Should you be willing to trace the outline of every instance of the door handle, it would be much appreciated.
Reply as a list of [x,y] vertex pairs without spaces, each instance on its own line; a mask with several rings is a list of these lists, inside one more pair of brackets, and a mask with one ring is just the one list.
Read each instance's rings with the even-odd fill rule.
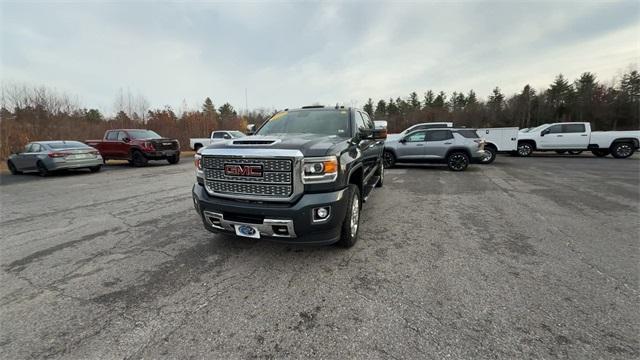
[[557,135],[557,137],[563,137],[563,135]]
[[443,144],[448,145],[453,144],[450,142],[446,142]]
[[424,146],[424,144],[418,144],[415,146],[420,147]]
[[586,137],[587,135],[588,134],[583,134],[580,136]]

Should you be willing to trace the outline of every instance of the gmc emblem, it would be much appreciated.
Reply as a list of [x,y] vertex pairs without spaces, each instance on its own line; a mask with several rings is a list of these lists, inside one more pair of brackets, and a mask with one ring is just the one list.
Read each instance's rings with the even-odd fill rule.
[[259,177],[263,176],[263,170],[261,165],[245,165],[225,164],[224,171],[225,175],[236,176],[244,176]]

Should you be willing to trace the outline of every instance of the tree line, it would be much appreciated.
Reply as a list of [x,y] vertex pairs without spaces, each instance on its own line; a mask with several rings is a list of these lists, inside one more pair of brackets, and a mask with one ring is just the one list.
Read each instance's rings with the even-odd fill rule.
[[595,130],[640,130],[640,75],[636,69],[626,73],[611,85],[606,85],[599,82],[593,73],[586,72],[572,82],[568,80],[561,74],[545,89],[536,91],[529,85],[525,85],[521,91],[508,97],[496,86],[485,102],[479,99],[474,91],[445,93],[428,90],[421,98],[415,91],[404,97],[381,99],[376,102],[369,98],[363,108],[376,120],[387,120],[389,132],[399,132],[416,123],[450,121],[458,126],[477,127],[513,127],[526,128],[552,122],[569,121],[579,121],[590,122]]
[[143,128],[153,130],[163,136],[178,139],[183,150],[188,149],[190,137],[206,137],[215,129],[239,130],[244,131],[248,123],[261,123],[274,112],[263,109],[254,110],[240,116],[229,102],[217,107],[209,97],[205,99],[200,109],[177,112],[169,106],[159,109],[148,109],[148,102],[141,96],[136,97],[119,95],[115,103],[119,109],[114,116],[107,117],[97,109],[89,109],[79,106],[73,98],[44,87],[33,88],[14,84],[2,86],[2,103],[0,107],[0,159],[5,159],[13,152],[21,148],[28,142],[38,140],[77,140],[82,141],[102,138],[106,130],[120,128]]
[[[613,130],[640,129],[640,75],[636,69],[624,73],[619,80],[607,85],[599,82],[594,74],[586,72],[572,82],[559,74],[548,88],[537,91],[527,84],[520,92],[507,97],[497,86],[486,100],[480,99],[473,90],[448,93],[429,90],[420,97],[415,91],[404,97],[381,99],[375,103],[370,97],[363,107],[375,120],[387,120],[389,132],[398,132],[419,122],[452,121],[458,126],[477,127],[490,127],[513,126],[523,128],[556,121],[589,121],[596,130]],[[83,141],[89,139],[101,138],[106,130],[117,128],[145,128],[153,130],[164,136],[178,139],[185,150],[189,147],[189,138],[207,136],[211,131],[219,129],[244,131],[249,123],[260,124],[278,110],[272,109],[256,109],[240,115],[228,101],[217,108],[208,96],[199,109],[187,109],[185,104],[180,112],[168,107],[152,110],[143,96],[120,92],[116,99],[116,114],[107,117],[97,109],[85,108],[70,96],[42,87],[34,88],[15,84],[9,85],[3,84],[0,108],[0,158],[5,159],[11,152],[21,148],[30,141],[59,139]]]

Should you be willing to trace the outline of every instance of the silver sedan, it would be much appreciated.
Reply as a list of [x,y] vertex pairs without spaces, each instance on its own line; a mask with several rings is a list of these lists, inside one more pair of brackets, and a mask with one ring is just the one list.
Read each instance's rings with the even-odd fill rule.
[[41,141],[28,143],[24,149],[10,156],[7,162],[8,167],[12,174],[16,175],[25,172],[37,172],[42,176],[47,176],[51,171],[70,169],[86,168],[93,172],[98,172],[103,164],[103,160],[98,150],[83,143],[76,141]]

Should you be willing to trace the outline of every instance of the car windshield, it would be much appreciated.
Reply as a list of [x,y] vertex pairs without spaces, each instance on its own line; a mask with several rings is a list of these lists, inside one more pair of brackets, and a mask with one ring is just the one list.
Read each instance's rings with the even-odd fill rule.
[[239,131],[230,131],[229,133],[233,138],[237,138],[244,137],[245,135],[245,134]]
[[293,111],[287,111],[278,113],[271,117],[268,122],[261,127],[255,135],[290,134],[295,133],[326,135],[333,135],[341,137],[348,137],[349,121],[349,112],[346,110],[297,110]]
[[128,130],[127,132],[131,139],[157,139],[162,138],[160,135],[153,131],[149,130]]
[[89,146],[83,143],[76,141],[60,141],[62,142],[49,143],[45,144],[50,148],[56,150],[60,149],[81,148],[88,148]]

